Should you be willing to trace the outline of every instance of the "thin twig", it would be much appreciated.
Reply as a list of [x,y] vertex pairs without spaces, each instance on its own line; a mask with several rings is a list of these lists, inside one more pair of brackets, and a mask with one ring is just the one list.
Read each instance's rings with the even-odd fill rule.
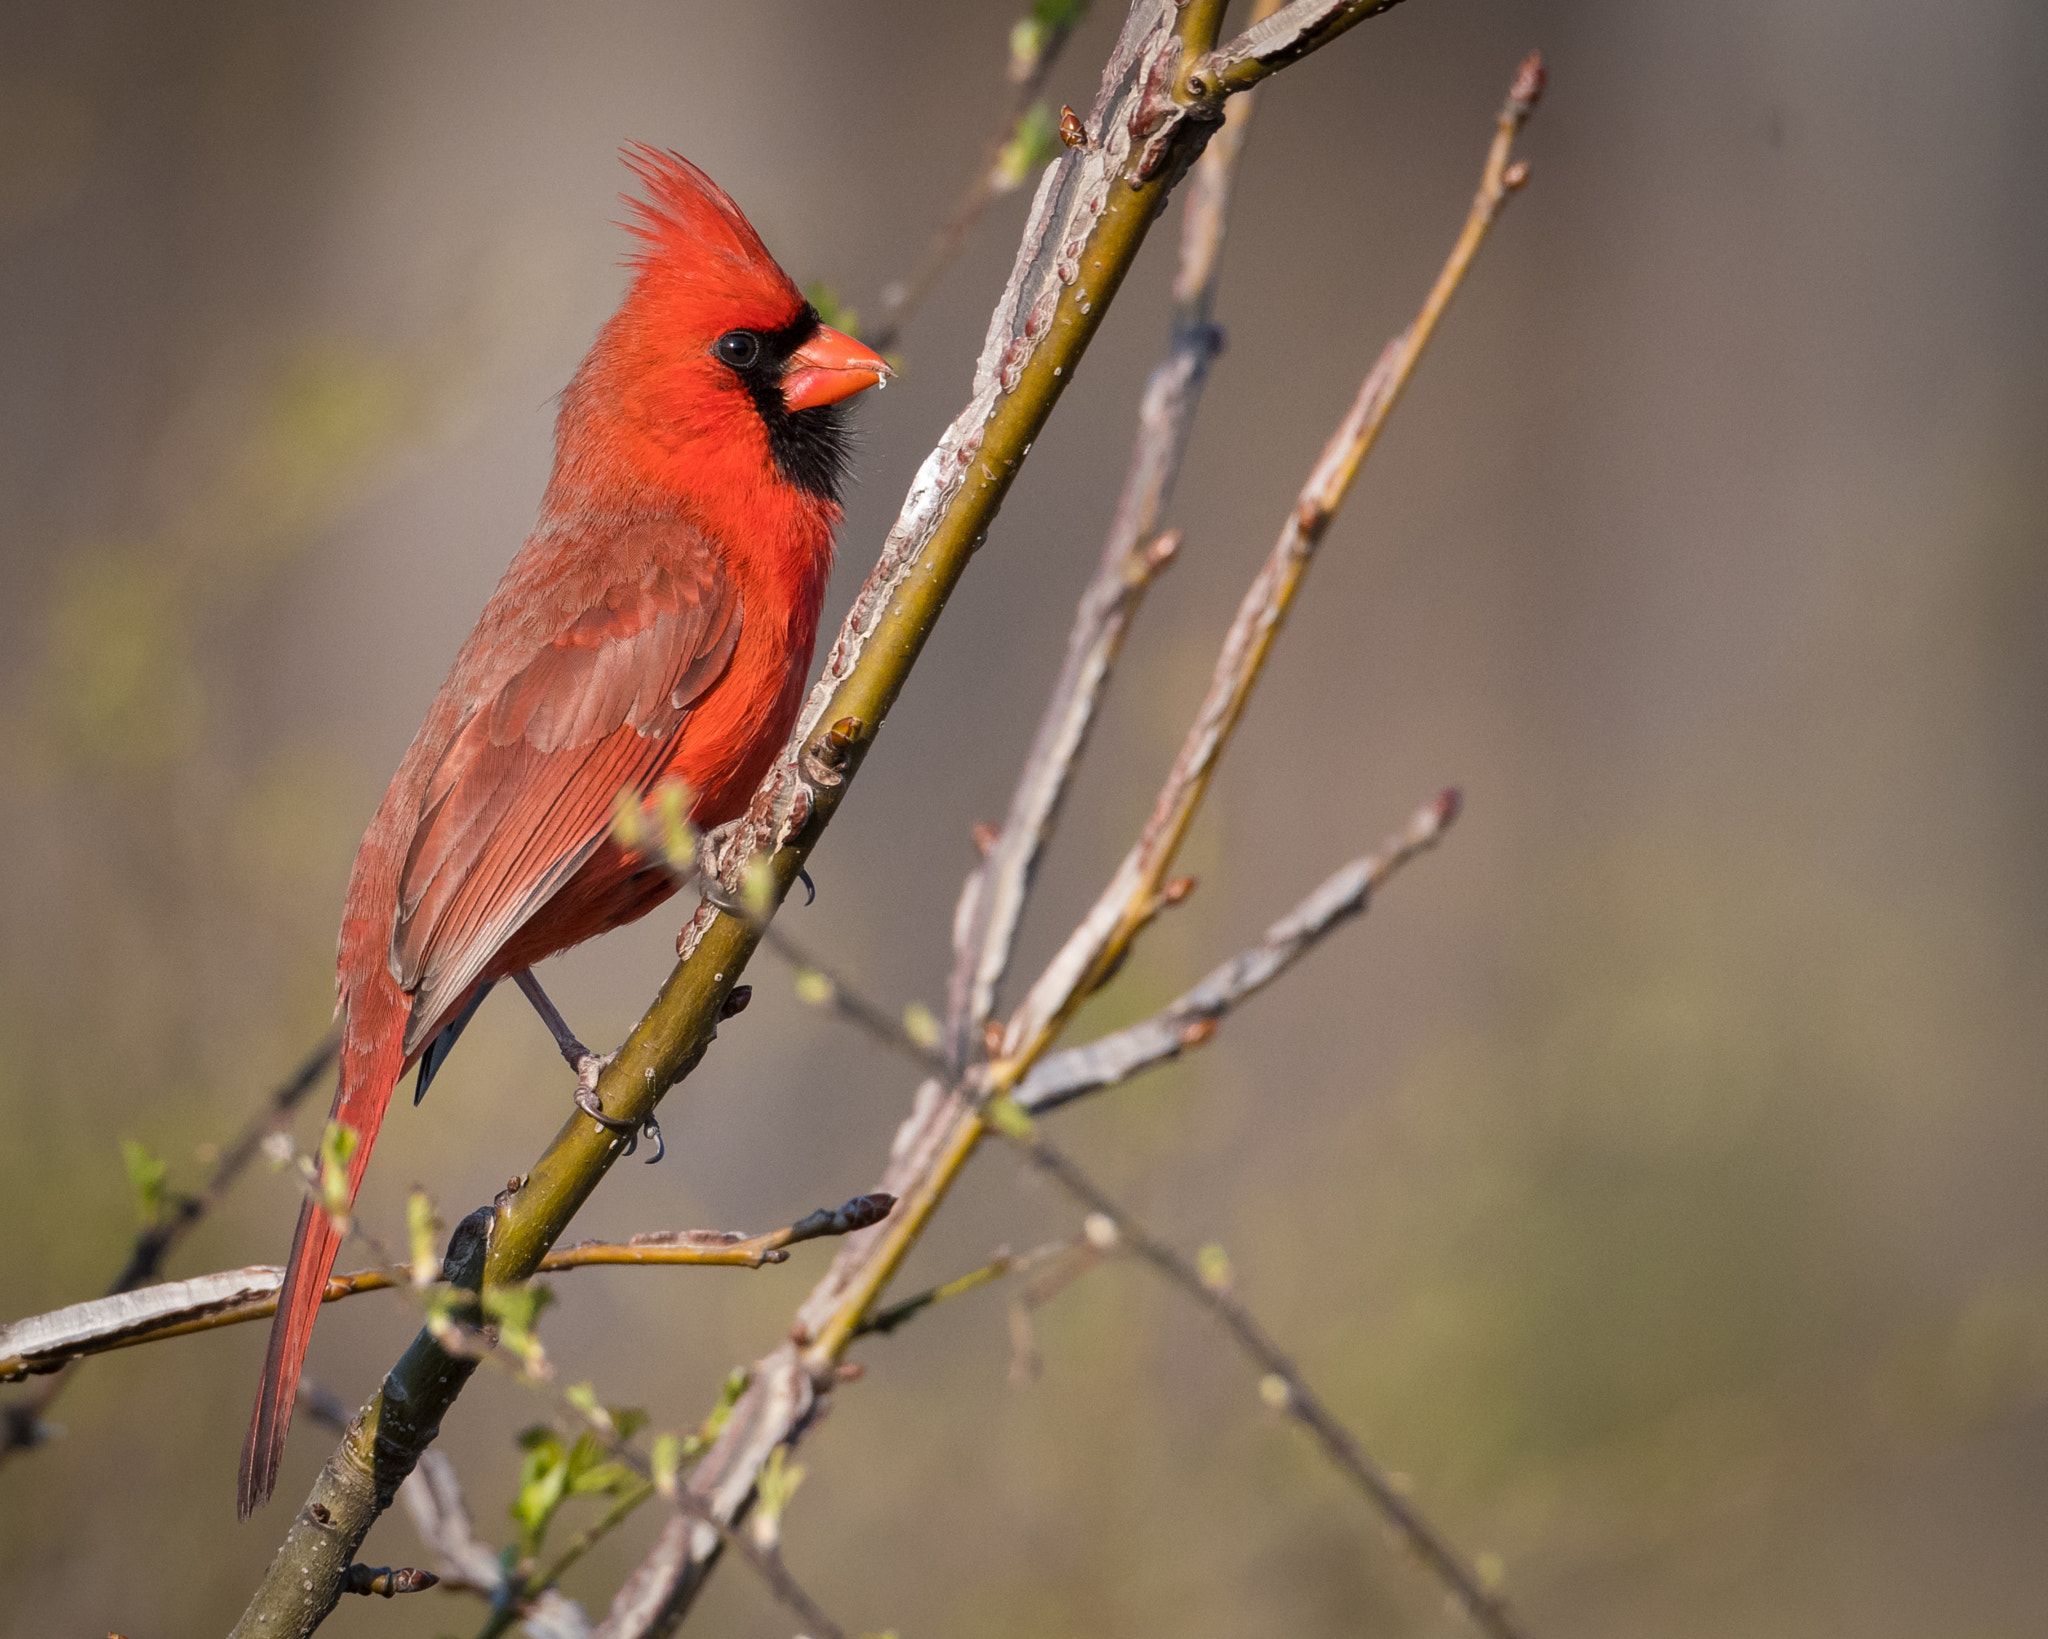
[[1543,88],[1540,57],[1526,59],[1496,122],[1496,132],[1466,224],[1413,325],[1387,345],[1309,477],[1271,555],[1243,599],[1218,661],[1209,691],[1142,834],[1095,904],[1009,1020],[991,1080],[999,1089],[1019,1078],[1012,1066],[1029,1050],[1041,1048],[1121,960],[1132,938],[1162,907],[1161,886],[1319,545],[1404,390],[1487,233],[1528,175],[1526,162],[1509,162],[1512,146]]
[[[621,1438],[614,1422],[594,1401],[581,1402],[556,1386],[545,1370],[537,1372],[487,1331],[448,1316],[437,1332],[443,1347],[456,1355],[493,1368],[553,1404],[559,1416],[583,1428],[614,1458],[654,1489],[659,1489],[648,1463]],[[845,1631],[811,1597],[784,1564],[778,1547],[765,1547],[745,1533],[713,1516],[686,1486],[677,1485],[669,1499],[681,1515],[717,1532],[724,1545],[736,1549],[762,1578],[776,1598],[797,1614],[819,1639],[847,1639]]]
[[907,1056],[922,1069],[941,1068],[943,1062],[930,1038],[913,1034],[904,1016],[892,1016],[886,1008],[868,998],[856,985],[771,925],[763,935],[762,946],[792,969],[800,999],[809,1004],[827,1007],[887,1048]]
[[1037,1135],[1005,1134],[1014,1145],[1077,1200],[1115,1226],[1118,1244],[1132,1251],[1220,1321],[1240,1347],[1272,1379],[1277,1379],[1285,1394],[1265,1388],[1270,1401],[1311,1431],[1330,1459],[1389,1520],[1415,1555],[1442,1580],[1478,1627],[1494,1639],[1524,1639],[1502,1593],[1488,1583],[1404,1494],[1401,1488],[1307,1384],[1298,1368],[1225,1284],[1205,1279],[1199,1269],[1132,1219],[1066,1155]]
[[[919,1087],[911,1114],[898,1130],[883,1182],[902,1202],[888,1225],[849,1238],[800,1311],[792,1340],[759,1363],[753,1383],[716,1446],[700,1466],[691,1484],[719,1518],[730,1520],[744,1514],[771,1454],[799,1439],[817,1410],[819,1396],[864,1317],[970,1158],[992,1119],[1008,1110],[1019,1122],[1030,1120],[1000,1095],[1014,1087],[1050,1039],[1051,1029],[1031,1030],[1019,1044],[1014,1018],[1005,1061],[976,1079],[975,1102],[936,1077]],[[649,1631],[668,1632],[693,1600],[717,1558],[717,1537],[671,1527],[665,1530],[614,1602],[612,1622],[656,1608],[661,1620]],[[1496,201],[1476,236],[1469,226],[1411,336],[1398,346],[1406,361],[1394,375],[1404,381],[1449,291],[1455,289],[1498,206]],[[1171,17],[1139,0],[1118,51],[1120,55],[1147,11],[1154,31],[1214,12],[1195,7]],[[1167,163],[1171,135],[1155,129],[1132,168],[1145,176]],[[1350,458],[1332,502],[1340,497],[1371,439],[1366,437]],[[1330,513],[1318,508],[1296,518],[1319,536]],[[1488,175],[1501,199],[1508,184],[1490,162]],[[1380,388],[1385,397],[1370,425],[1374,431],[1395,395]],[[1520,102],[1517,127],[1533,99],[1533,88]],[[1176,54],[1185,42],[1176,32],[1171,45]],[[1073,1004],[1071,998],[1056,1011],[1062,1018]],[[1530,76],[1526,64],[1516,92]],[[1097,120],[1096,130],[1116,129]],[[1164,68],[1166,52],[1153,59]]]
[[1294,0],[1192,64],[1183,79],[1187,94],[1198,99],[1240,95],[1274,72],[1324,46],[1351,27],[1394,7],[1401,0]]
[[[61,1369],[85,1356],[271,1317],[284,1271],[276,1266],[250,1266],[78,1305],[0,1327],[0,1381]],[[887,1195],[869,1193],[835,1208],[821,1209],[782,1229],[750,1237],[728,1231],[662,1231],[639,1234],[622,1243],[586,1242],[552,1251],[538,1264],[537,1274],[591,1267],[673,1266],[759,1268],[788,1261],[788,1247],[810,1240],[847,1234],[882,1221],[895,1202]],[[386,1253],[385,1266],[329,1278],[321,1302],[330,1303],[366,1292],[417,1287],[415,1267],[391,1261]]]
[[1072,1248],[1072,1241],[1051,1242],[1019,1255],[1001,1251],[986,1263],[966,1273],[875,1312],[863,1319],[857,1332],[859,1336],[892,1334],[909,1320],[938,1303],[958,1297],[1013,1274],[1021,1274]]
[[[220,1204],[269,1134],[284,1127],[308,1092],[318,1085],[334,1061],[339,1034],[332,1032],[267,1099],[220,1155],[204,1189],[196,1196],[182,1195],[166,1203],[165,1214],[138,1233],[124,1267],[106,1290],[109,1298],[132,1291],[155,1279],[169,1250]],[[43,1442],[47,1413],[77,1370],[75,1363],[66,1366],[24,1398],[0,1410],[0,1464],[16,1452]],[[0,1380],[14,1376],[0,1363]]]
[[[1184,210],[1167,350],[1148,378],[1122,492],[1095,572],[1080,600],[1061,669],[1017,781],[1003,825],[963,888],[954,923],[954,962],[949,984],[944,1049],[954,1074],[964,1070],[981,1037],[1011,956],[1038,859],[1052,835],[1072,770],[1083,749],[1127,632],[1151,583],[1173,560],[1181,543],[1178,532],[1160,532],[1211,366],[1223,347],[1223,331],[1214,323],[1215,301],[1232,181],[1256,101],[1245,95],[1231,100],[1223,123],[1192,170]],[[1272,0],[1260,0],[1255,18],[1273,10]]]
[[1044,1057],[1029,1071],[1012,1096],[1017,1107],[1034,1116],[1115,1084],[1212,1040],[1222,1016],[1273,981],[1337,927],[1367,910],[1373,894],[1406,862],[1435,845],[1456,818],[1462,802],[1456,789],[1447,789],[1417,811],[1406,828],[1387,840],[1380,851],[1352,862],[1331,875],[1253,945],[1212,970],[1203,980],[1150,1018],[1085,1045]]
[[1023,126],[1070,35],[1086,13],[1088,0],[1039,0],[1011,29],[1007,84],[1010,91],[997,121],[983,147],[971,180],[946,215],[911,274],[884,287],[880,318],[862,338],[879,351],[899,345],[903,331],[960,251],[989,202],[1020,187],[1027,177],[1023,166],[1005,167],[1006,150],[1022,139]]
[[[1047,166],[974,374],[970,397],[920,468],[881,552],[829,649],[783,753],[757,786],[744,816],[705,841],[704,859],[715,882],[678,939],[678,963],[596,1084],[606,1124],[577,1111],[489,1215],[483,1281],[502,1288],[528,1278],[623,1151],[620,1122],[638,1127],[704,1056],[767,920],[783,901],[844,799],[938,620],[1082,358],[1169,193],[1211,133],[1211,115],[1175,101],[1173,66],[1213,45],[1170,0],[1134,0],[1088,116],[1093,138]],[[362,1418],[324,1466],[245,1609],[238,1635],[305,1639],[333,1608],[344,1569],[420,1453],[432,1442],[473,1371],[423,1330],[386,1375]],[[301,1523],[315,1505],[326,1511],[329,1528],[315,1532]],[[734,916],[720,907],[741,901],[753,908]]]

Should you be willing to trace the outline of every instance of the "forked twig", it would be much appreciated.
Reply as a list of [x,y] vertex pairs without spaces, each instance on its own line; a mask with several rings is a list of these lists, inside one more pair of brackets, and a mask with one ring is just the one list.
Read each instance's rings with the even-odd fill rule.
[[[64,1369],[86,1356],[271,1317],[284,1271],[276,1266],[250,1266],[89,1302],[0,1326],[0,1381]],[[847,1234],[880,1222],[894,1205],[893,1197],[869,1193],[835,1208],[821,1208],[785,1228],[752,1237],[725,1231],[663,1231],[642,1233],[617,1243],[590,1241],[554,1250],[541,1260],[537,1274],[593,1267],[731,1267],[755,1269],[788,1261],[787,1247],[810,1240]],[[327,1304],[366,1292],[419,1287],[419,1274],[410,1264],[387,1266],[330,1277],[321,1301]]]
[[1366,911],[1375,892],[1408,860],[1436,845],[1457,816],[1462,802],[1456,789],[1448,789],[1416,812],[1408,826],[1375,852],[1337,870],[1266,933],[1260,941],[1217,967],[1195,986],[1148,1019],[1087,1044],[1044,1057],[1028,1073],[1011,1097],[1028,1114],[1039,1114],[1125,1080],[1213,1039],[1219,1019],[1286,971],[1336,927]]
[[[1191,173],[1185,202],[1167,351],[1148,378],[1123,486],[1096,570],[1081,597],[1058,676],[1016,784],[1006,816],[980,865],[967,877],[955,915],[944,1050],[954,1074],[965,1069],[995,1005],[998,988],[1008,967],[1038,858],[1050,840],[1065,793],[1130,625],[1152,581],[1176,558],[1181,536],[1160,530],[1211,367],[1224,342],[1213,317],[1232,182],[1256,101],[1248,95],[1231,100],[1224,120]],[[1260,0],[1254,20],[1274,10],[1271,0]]]
[[[741,1516],[771,1455],[801,1438],[859,1325],[994,1121],[1030,1122],[1005,1095],[1019,1085],[1088,986],[1100,980],[1163,899],[1163,873],[1308,558],[1502,204],[1528,173],[1505,164],[1507,148],[1541,88],[1540,66],[1532,59],[1519,73],[1468,225],[1415,325],[1388,348],[1311,480],[1271,562],[1254,589],[1252,619],[1233,629],[1213,690],[1137,851],[1138,869],[1112,883],[1109,925],[1084,925],[1085,960],[1066,959],[1057,986],[1042,984],[1011,1019],[999,1060],[951,1083],[933,1077],[918,1088],[911,1114],[898,1130],[883,1183],[901,1202],[888,1224],[849,1238],[801,1309],[790,1341],[763,1360],[719,1441],[692,1478],[692,1486],[720,1519]],[[663,1633],[686,1611],[717,1558],[718,1538],[700,1527],[670,1526],[622,1591],[613,1614],[659,1605]],[[1272,19],[1300,35],[1323,21],[1332,33],[1383,7],[1299,0]]]

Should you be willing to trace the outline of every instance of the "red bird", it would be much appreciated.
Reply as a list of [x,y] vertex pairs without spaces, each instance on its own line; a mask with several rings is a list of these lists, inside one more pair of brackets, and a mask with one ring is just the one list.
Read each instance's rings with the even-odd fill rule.
[[[704,828],[737,817],[791,729],[803,695],[832,554],[847,443],[840,401],[884,380],[889,367],[855,340],[824,325],[730,198],[682,157],[636,146],[626,154],[648,197],[631,201],[639,246],[632,285],[561,398],[554,465],[535,527],[486,605],[385,795],[354,862],[340,935],[338,986],[343,1032],[334,1119],[360,1136],[346,1171],[352,1201],[397,1080],[418,1060],[423,1085],[487,988],[561,951],[642,916],[674,891],[668,872],[610,839],[616,801],[679,777],[694,795],[690,818]],[[300,1214],[241,1466],[239,1504],[244,1517],[273,1492],[309,1338],[339,1243],[330,1217],[308,1201]]]

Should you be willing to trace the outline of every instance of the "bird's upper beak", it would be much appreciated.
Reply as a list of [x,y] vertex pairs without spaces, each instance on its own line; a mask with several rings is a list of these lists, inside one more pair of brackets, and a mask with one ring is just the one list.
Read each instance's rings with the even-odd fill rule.
[[853,338],[822,324],[812,338],[790,356],[781,383],[784,404],[790,412],[832,404],[881,383],[894,374],[883,359]]

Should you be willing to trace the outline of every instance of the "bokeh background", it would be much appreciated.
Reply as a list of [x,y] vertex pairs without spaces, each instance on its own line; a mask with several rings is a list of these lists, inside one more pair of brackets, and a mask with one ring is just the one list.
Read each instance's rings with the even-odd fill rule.
[[[2048,1625],[2048,1158],[2044,700],[2048,15],[2034,0],[1415,0],[1274,82],[1257,117],[1222,282],[1229,335],[1174,512],[1189,546],[1146,610],[1049,868],[1022,966],[1046,954],[1133,833],[1200,689],[1220,628],[1326,429],[1449,245],[1514,62],[1540,44],[1553,88],[1526,140],[1536,181],[1510,211],[1327,548],[1189,851],[1202,889],[1153,932],[1077,1038],[1156,1006],[1451,780],[1470,804],[1450,842],[1198,1055],[1056,1121],[1057,1134],[1163,1232],[1229,1249],[1241,1293],[1462,1545],[1496,1554],[1535,1634],[2020,1636]],[[619,143],[675,145],[730,187],[791,271],[863,307],[913,260],[983,141],[1017,4],[13,3],[0,33],[0,1315],[35,1313],[100,1291],[136,1227],[118,1142],[146,1143],[180,1188],[326,1025],[336,913],[354,843],[451,655],[530,519],[548,465],[553,395],[622,288]],[[804,1451],[790,1562],[848,1628],[928,1636],[1441,1634],[1465,1630],[1204,1321],[1137,1267],[1110,1266],[1039,1313],[1040,1379],[1013,1386],[1004,1295],[965,1298],[860,1351],[870,1373]],[[1116,491],[1138,389],[1162,339],[1173,234],[1159,232],[955,600],[785,926],[893,1005],[937,996],[971,822],[997,817]],[[58,1405],[65,1437],[0,1468],[0,1635],[208,1633],[229,1625],[331,1439],[301,1419],[276,1507],[238,1527],[232,1476],[264,1338],[255,1326],[93,1361]],[[756,964],[757,1002],[664,1110],[671,1159],[611,1176],[578,1229],[774,1225],[871,1184],[911,1078]],[[609,1272],[559,1279],[546,1333],[564,1376],[688,1428],[727,1369],[768,1349],[827,1251],[772,1272]],[[423,1109],[393,1108],[364,1208],[392,1236],[414,1183],[456,1217],[534,1157],[562,1118],[568,1084],[536,1022],[509,997],[488,1007]],[[1000,202],[905,339],[902,381],[869,400],[829,620],[843,611],[920,457],[958,404],[1025,205]],[[902,1288],[1074,1229],[1074,1212],[997,1153],[976,1163]],[[549,975],[588,1039],[618,1040],[664,973],[679,911],[665,910]],[[529,1398],[480,1379],[445,1432],[483,1529],[502,1542]],[[178,1275],[283,1256],[295,1192],[260,1168],[174,1258]],[[356,1402],[413,1329],[401,1299],[329,1310],[309,1369]],[[470,1632],[476,1608],[437,1594],[344,1606],[330,1633]],[[782,1635],[791,1620],[730,1566],[695,1620],[709,1633]],[[1119,12],[1099,4],[1050,87],[1085,107]],[[637,1521],[568,1584],[600,1609],[652,1529]],[[375,1564],[422,1557],[397,1514],[367,1544]]]

